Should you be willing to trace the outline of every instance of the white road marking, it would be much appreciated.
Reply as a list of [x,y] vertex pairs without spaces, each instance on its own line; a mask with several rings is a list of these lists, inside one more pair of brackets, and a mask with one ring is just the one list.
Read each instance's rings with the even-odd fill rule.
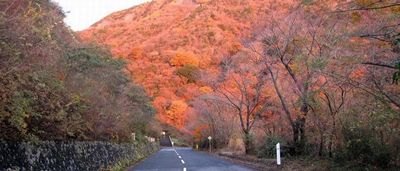
[[186,168],[184,166],[183,171],[186,171]]
[[182,164],[185,164],[184,160],[181,160]]
[[177,156],[180,158],[181,160],[181,156]]
[[176,150],[175,148],[174,150],[177,155],[179,155],[179,154]]

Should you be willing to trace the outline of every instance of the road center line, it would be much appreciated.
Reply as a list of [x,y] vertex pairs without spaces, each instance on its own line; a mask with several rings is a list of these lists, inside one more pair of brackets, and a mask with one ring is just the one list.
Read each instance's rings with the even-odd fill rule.
[[184,166],[183,171],[186,171],[186,168]]
[[184,160],[181,160],[182,164],[185,164]]
[[175,148],[174,150],[177,155],[179,155],[177,151],[176,150]]
[[177,156],[180,158],[181,160],[181,156]]

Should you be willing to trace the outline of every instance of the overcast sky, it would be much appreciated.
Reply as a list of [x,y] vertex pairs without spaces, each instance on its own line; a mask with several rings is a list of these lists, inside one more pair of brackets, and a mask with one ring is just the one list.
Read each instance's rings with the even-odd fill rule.
[[51,0],[58,3],[63,9],[66,14],[65,22],[75,31],[79,31],[89,27],[91,25],[113,12],[129,8],[136,5],[146,2],[151,0]]

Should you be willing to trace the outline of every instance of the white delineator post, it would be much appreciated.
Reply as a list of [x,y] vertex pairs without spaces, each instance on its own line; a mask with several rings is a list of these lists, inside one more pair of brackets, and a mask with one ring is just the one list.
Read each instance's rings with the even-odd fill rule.
[[209,144],[209,152],[211,153],[212,144],[211,143],[212,137],[210,136],[208,136]]
[[280,143],[277,143],[276,146],[276,152],[277,156],[276,154],[277,158],[277,165],[280,166],[281,164],[280,148]]
[[135,134],[136,133],[131,133],[133,141],[136,141]]

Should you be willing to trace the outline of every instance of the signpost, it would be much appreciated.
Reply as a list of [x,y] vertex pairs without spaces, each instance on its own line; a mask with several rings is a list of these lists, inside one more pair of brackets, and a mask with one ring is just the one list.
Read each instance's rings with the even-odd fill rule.
[[280,148],[280,143],[277,143],[276,146],[276,152],[277,156],[276,154],[277,158],[277,165],[280,166],[281,164]]
[[211,153],[212,144],[211,143],[212,137],[210,136],[208,136],[209,144],[209,152]]
[[135,141],[136,140],[135,133],[131,133],[133,141]]

